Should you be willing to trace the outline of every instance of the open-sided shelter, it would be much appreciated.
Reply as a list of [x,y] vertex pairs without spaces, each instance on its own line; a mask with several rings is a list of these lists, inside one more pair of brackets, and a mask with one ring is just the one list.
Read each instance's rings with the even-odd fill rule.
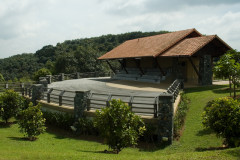
[[189,29],[187,30],[177,31],[158,35],[135,39],[126,41],[112,50],[98,58],[100,60],[106,60],[114,72],[114,68],[111,67],[111,60],[117,60],[121,64],[122,70],[114,75],[116,79],[135,80],[139,81],[159,83],[162,81],[171,81],[175,79],[182,79],[187,82],[204,85],[212,84],[212,72],[213,58],[221,56],[227,51],[231,49],[231,47],[216,35],[203,35],[195,29]]

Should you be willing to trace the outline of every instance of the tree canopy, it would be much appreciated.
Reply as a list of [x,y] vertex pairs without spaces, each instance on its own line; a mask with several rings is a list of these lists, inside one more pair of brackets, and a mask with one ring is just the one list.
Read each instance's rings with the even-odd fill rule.
[[[160,34],[168,32],[166,31],[160,31],[158,32],[134,32],[115,35],[110,34],[97,37],[88,38],[71,40],[67,40],[62,43],[59,43],[55,46],[50,45],[46,45],[35,53],[26,53],[18,55],[3,59],[0,59],[0,74],[1,72],[6,80],[12,80],[15,78],[19,79],[23,77],[28,77],[33,78],[33,73],[42,68],[46,68],[50,70],[53,74],[57,74],[62,72],[67,73],[79,71],[77,72],[109,71],[110,69],[106,64],[101,62],[97,61],[97,58],[127,40]],[[117,63],[112,65],[117,66]]]

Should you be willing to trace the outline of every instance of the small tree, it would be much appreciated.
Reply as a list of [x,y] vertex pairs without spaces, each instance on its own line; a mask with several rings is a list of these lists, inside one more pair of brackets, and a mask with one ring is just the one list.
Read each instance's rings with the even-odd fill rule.
[[240,75],[240,53],[235,50],[229,50],[227,53],[220,57],[220,60],[216,63],[214,69],[213,67],[213,71],[216,77],[220,78],[224,77],[229,79],[230,97],[231,96],[231,92],[232,86],[233,83],[234,99],[236,96],[236,86],[238,82]]
[[38,136],[46,130],[45,123],[45,119],[43,118],[43,114],[40,109],[40,104],[36,105],[38,106],[34,106],[32,105],[34,104],[30,103],[28,108],[26,110],[22,110],[20,113],[21,118],[20,119],[18,123],[19,124],[20,132],[25,133],[25,136],[29,138],[29,140],[35,140],[37,135]]
[[236,146],[240,146],[240,104],[238,101],[231,98],[219,98],[208,102],[208,103],[204,109],[203,116],[203,125],[207,128],[211,128],[217,135],[217,136],[225,138],[225,144],[232,147]]
[[34,73],[34,75],[33,79],[36,81],[40,80],[39,79],[39,77],[43,77],[47,75],[51,75],[51,74],[50,70],[49,70],[45,68],[42,68],[40,69]]
[[109,147],[118,153],[123,148],[128,146],[137,144],[137,141],[140,135],[142,135],[145,130],[145,126],[144,123],[140,117],[131,112],[130,107],[120,100],[114,100],[113,98],[113,100],[109,102],[110,106],[102,109],[101,111],[96,110],[95,125],[99,130],[100,134],[106,139],[106,143],[107,143]]
[[12,117],[17,115],[18,110],[24,106],[24,101],[22,97],[17,93],[12,90],[5,90],[5,92],[0,95],[0,114],[3,120],[5,120],[5,123],[8,123],[8,120]]

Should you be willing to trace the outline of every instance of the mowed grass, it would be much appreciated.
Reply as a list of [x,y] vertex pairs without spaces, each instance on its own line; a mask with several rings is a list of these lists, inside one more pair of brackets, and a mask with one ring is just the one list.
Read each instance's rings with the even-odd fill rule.
[[217,137],[209,130],[204,129],[201,123],[201,114],[206,103],[210,100],[218,97],[227,96],[226,86],[213,86],[209,87],[203,87],[187,89],[185,91],[187,95],[191,100],[190,108],[186,118],[186,122],[183,134],[179,141],[174,141],[171,146],[163,147],[151,147],[147,144],[141,144],[141,147],[131,148],[126,148],[118,154],[111,154],[102,152],[109,147],[102,144],[100,138],[92,137],[76,137],[67,132],[54,128],[49,128],[47,132],[39,136],[39,139],[33,142],[22,139],[23,134],[19,132],[18,125],[16,124],[7,127],[1,124],[0,127],[0,160],[11,159],[57,159],[55,160],[67,159],[71,160],[78,159],[134,159],[157,159],[155,160],[164,159],[214,159],[218,160],[233,159],[240,159],[240,147],[227,149],[222,148],[222,139]]

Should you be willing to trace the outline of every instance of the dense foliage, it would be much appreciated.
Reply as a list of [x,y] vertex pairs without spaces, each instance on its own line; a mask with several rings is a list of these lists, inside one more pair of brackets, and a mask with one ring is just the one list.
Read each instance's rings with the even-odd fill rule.
[[181,100],[178,106],[178,108],[174,117],[174,138],[177,139],[180,137],[181,131],[182,128],[185,122],[185,118],[187,114],[188,108],[189,110],[189,105],[190,101],[188,97],[183,93],[181,93]]
[[31,140],[35,140],[37,136],[44,132],[46,129],[45,124],[45,120],[43,117],[43,115],[40,109],[40,104],[36,105],[38,106],[34,106],[32,105],[34,104],[30,103],[28,108],[20,112],[20,117],[21,117],[19,121],[18,122],[20,130],[20,132],[25,133],[25,136]]
[[45,68],[42,68],[38,70],[39,71],[34,72],[34,80],[37,81],[39,80],[39,77],[45,77],[46,75],[50,75],[53,73],[49,72],[51,71]]
[[230,97],[231,95],[231,87],[233,83],[234,99],[236,96],[236,87],[240,78],[240,52],[238,52],[235,50],[229,50],[226,54],[222,55],[219,60],[215,65],[214,70],[213,68],[214,73],[217,78],[227,78],[229,79]]
[[138,116],[131,112],[130,107],[125,103],[120,100],[117,100],[113,99],[113,100],[108,103],[110,103],[109,107],[104,107],[101,111],[97,110],[96,113],[95,121],[95,125],[98,129],[101,135],[106,139],[106,143],[107,143],[109,147],[118,153],[122,149],[128,146],[134,145],[137,144],[137,139],[138,141],[139,136],[143,134],[145,130],[145,126],[143,120]]
[[53,112],[45,111],[43,112],[43,116],[46,120],[46,123],[50,125],[58,127],[66,130],[70,130],[70,125],[71,127],[75,120],[75,119],[73,115],[68,113]]
[[10,118],[17,115],[18,111],[22,108],[24,107],[24,101],[22,97],[18,93],[13,91],[14,90],[5,90],[5,92],[1,94],[0,95],[0,115],[5,122],[7,123]]
[[208,128],[211,128],[217,135],[218,136],[225,138],[225,143],[229,146],[235,147],[236,146],[240,146],[240,102],[231,98],[224,97],[226,98],[219,98],[211,101],[207,103],[206,107],[204,108],[203,119],[203,125]]
[[4,82],[5,80],[2,74],[0,72],[0,82]]
[[[115,35],[111,35],[111,34],[98,37],[80,39],[72,40],[68,40],[62,43],[58,43],[56,46],[48,45],[39,50],[34,54],[25,54],[17,55],[4,59],[0,59],[0,73],[2,73],[6,80],[13,80],[16,76],[17,80],[23,77],[28,77],[33,78],[33,73],[40,69],[44,67],[49,69],[53,74],[57,74],[62,72],[67,73],[79,71],[78,72],[110,71],[108,65],[97,60],[97,58],[127,40],[149,36],[159,34],[166,33],[166,31],[161,31],[159,32],[144,32],[146,33],[138,32],[134,32],[122,34]],[[118,63],[113,64],[113,66],[118,67]]]

